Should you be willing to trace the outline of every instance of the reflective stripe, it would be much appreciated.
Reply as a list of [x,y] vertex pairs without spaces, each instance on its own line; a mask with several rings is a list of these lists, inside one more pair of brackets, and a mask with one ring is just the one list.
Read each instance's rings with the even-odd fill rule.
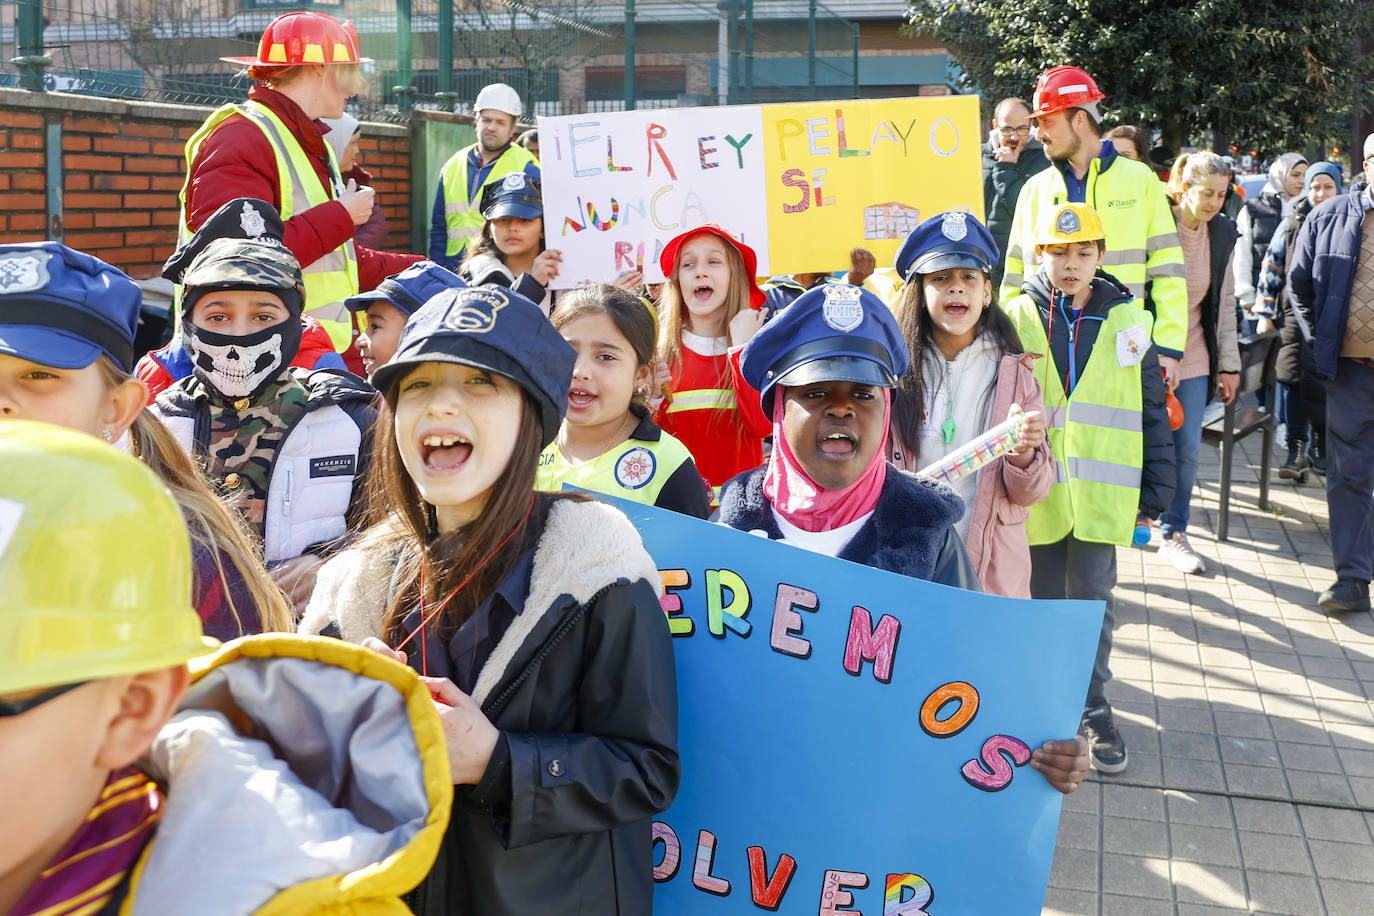
[[1072,422],[1138,433],[1142,428],[1140,412],[1132,409],[1080,402],[1074,402],[1070,407],[1069,411],[1056,413],[1071,413]]
[[1099,460],[1070,456],[1067,460],[1069,477],[1078,480],[1134,488],[1138,488],[1141,476],[1141,468]]
[[736,394],[732,389],[696,389],[674,393],[666,412],[671,413],[683,411],[716,409],[731,410],[737,406]]
[[1186,276],[1185,265],[1180,262],[1176,263],[1168,263],[1148,266],[1146,272],[1148,277],[1152,279],[1159,278],[1174,278],[1186,280]]
[[1167,232],[1150,237],[1146,240],[1147,250],[1150,253],[1169,248],[1180,248],[1181,244],[1178,236],[1176,232]]
[[1145,260],[1146,253],[1144,249],[1134,248],[1130,249],[1107,250],[1103,258],[1103,266],[1118,266],[1124,264],[1139,264]]
[[1067,484],[1069,481],[1069,476],[1062,461],[1055,461],[1055,476],[1054,483],[1059,484]]

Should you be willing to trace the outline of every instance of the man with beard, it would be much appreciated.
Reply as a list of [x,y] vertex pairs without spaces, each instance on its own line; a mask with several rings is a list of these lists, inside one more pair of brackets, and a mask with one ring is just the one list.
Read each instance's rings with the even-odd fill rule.
[[1027,180],[1019,195],[1009,237],[1000,301],[1010,301],[1034,272],[1034,235],[1050,210],[1065,202],[1086,203],[1096,210],[1105,228],[1106,250],[1101,269],[1119,281],[1154,315],[1153,340],[1170,386],[1174,384],[1187,337],[1189,322],[1188,298],[1182,250],[1164,186],[1147,165],[1119,156],[1111,142],[1102,139],[1100,101],[1105,97],[1091,76],[1077,67],[1063,66],[1044,71],[1037,80],[1031,115],[1051,166]]
[[[989,139],[983,149],[983,187],[987,227],[997,243],[999,251],[1006,252],[1017,201],[1021,189],[1030,177],[1046,168],[1049,164],[1040,141],[1031,137],[1031,109],[1021,98],[1010,97],[1003,100],[996,105]],[[995,262],[992,267],[994,285],[1001,282],[1003,265]]]
[[513,141],[516,131],[516,119],[524,113],[521,100],[514,88],[502,83],[485,86],[475,100],[477,142],[455,153],[442,167],[432,217],[429,257],[435,262],[454,271],[458,269],[467,245],[479,236],[484,222],[480,207],[484,187],[518,171],[535,178],[541,177],[538,160],[531,152]]
[[[302,608],[324,557],[357,525],[369,449],[368,437],[376,414],[372,389],[351,373],[337,369],[308,370],[291,366],[302,340],[301,310],[306,292],[299,263],[283,243],[283,223],[277,211],[264,201],[240,198],[226,204],[164,264],[163,276],[184,286],[180,332],[193,372],[159,394],[152,407],[178,442],[204,470],[208,481],[260,544],[273,579]],[[230,231],[230,221],[243,231]]]

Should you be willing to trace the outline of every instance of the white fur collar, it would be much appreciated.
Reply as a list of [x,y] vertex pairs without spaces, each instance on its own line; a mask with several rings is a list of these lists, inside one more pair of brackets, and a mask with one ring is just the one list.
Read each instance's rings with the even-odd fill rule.
[[[656,565],[647,552],[635,528],[621,512],[601,502],[558,500],[551,508],[533,558],[530,589],[524,608],[512,623],[481,670],[472,696],[480,705],[504,678],[517,652],[559,597],[566,594],[579,604],[589,601],[599,590],[617,581],[644,579],[661,595],[662,588]],[[337,554],[321,568],[314,593],[298,628],[302,634],[318,634],[333,622],[344,640],[357,643],[369,636],[381,636],[383,616],[399,557],[380,546],[387,532],[369,532],[350,548]]]

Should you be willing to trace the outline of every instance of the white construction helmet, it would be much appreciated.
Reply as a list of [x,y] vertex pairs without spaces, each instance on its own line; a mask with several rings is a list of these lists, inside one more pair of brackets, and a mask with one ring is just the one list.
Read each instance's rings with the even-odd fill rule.
[[496,83],[485,86],[478,94],[474,106],[474,111],[479,113],[483,110],[490,109],[506,113],[517,119],[523,114],[523,106],[520,98],[515,89],[505,83]]

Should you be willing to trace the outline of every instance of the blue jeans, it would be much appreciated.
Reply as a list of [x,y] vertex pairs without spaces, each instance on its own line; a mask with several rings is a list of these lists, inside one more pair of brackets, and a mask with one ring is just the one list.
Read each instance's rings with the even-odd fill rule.
[[1278,387],[1280,406],[1280,414],[1285,424],[1286,432],[1286,444],[1291,446],[1300,441],[1307,442],[1310,438],[1310,425],[1307,419],[1302,400],[1300,386],[1280,383]]
[[1181,427],[1173,432],[1177,484],[1172,501],[1161,517],[1161,530],[1164,537],[1186,530],[1190,515],[1190,501],[1196,477],[1204,409],[1206,405],[1208,389],[1208,377],[1204,376],[1181,381],[1174,392],[1184,409],[1184,421]]

